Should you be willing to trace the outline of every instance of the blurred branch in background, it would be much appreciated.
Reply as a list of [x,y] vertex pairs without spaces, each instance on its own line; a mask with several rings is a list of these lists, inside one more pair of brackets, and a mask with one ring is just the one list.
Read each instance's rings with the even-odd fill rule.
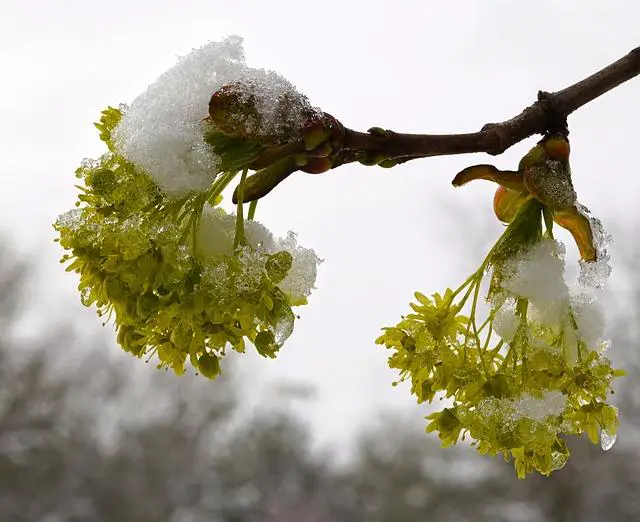
[[[465,448],[442,450],[436,438],[423,434],[424,421],[383,415],[379,423],[363,430],[351,462],[339,469],[328,455],[311,451],[311,435],[303,424],[281,409],[264,409],[238,420],[240,402],[233,376],[213,382],[188,375],[178,378],[150,366],[137,374],[108,359],[106,346],[98,338],[92,347],[83,346],[72,334],[72,325],[62,325],[56,333],[45,332],[28,351],[10,335],[11,325],[20,318],[19,307],[25,282],[24,263],[11,257],[7,249],[0,249],[0,315],[3,325],[0,347],[0,521],[112,522],[370,522],[477,521],[560,522],[640,519],[640,458],[633,434],[640,429],[639,381],[634,327],[640,304],[640,281],[637,270],[631,270],[635,292],[625,314],[613,319],[616,353],[623,354],[632,373],[617,394],[623,422],[619,444],[606,454],[585,440],[573,445],[574,459],[551,479],[534,476],[518,482],[511,467],[494,459],[483,459]],[[284,386],[276,392],[307,398],[311,392],[303,386]],[[72,362],[82,350],[83,362]]]

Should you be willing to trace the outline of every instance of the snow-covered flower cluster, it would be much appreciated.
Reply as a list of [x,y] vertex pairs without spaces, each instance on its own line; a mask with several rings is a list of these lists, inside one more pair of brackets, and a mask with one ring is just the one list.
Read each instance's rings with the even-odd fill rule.
[[293,331],[295,316],[291,307],[303,305],[314,288],[319,259],[313,250],[299,246],[294,233],[278,239],[253,218],[254,205],[245,219],[241,196],[235,215],[221,208],[222,191],[242,173],[239,189],[243,188],[248,167],[242,160],[247,149],[232,147],[230,154],[223,154],[210,143],[210,132],[218,132],[219,141],[236,139],[214,128],[207,116],[211,95],[232,81],[237,89],[244,84],[260,116],[259,127],[248,117],[246,131],[268,135],[289,134],[303,127],[310,110],[308,103],[285,79],[272,72],[247,68],[239,38],[235,37],[207,45],[183,58],[127,107],[105,109],[97,126],[109,151],[97,160],[85,160],[75,174],[83,181],[76,208],[60,216],[54,225],[63,249],[68,251],[62,262],[69,262],[67,270],[80,273],[79,288],[84,305],[95,305],[100,315],[115,321],[118,342],[125,350],[139,356],[157,354],[161,364],[182,374],[187,360],[203,375],[213,378],[220,372],[220,360],[229,346],[242,353],[248,341],[264,356],[273,357]]
[[[594,443],[600,441],[605,450],[614,443],[618,425],[617,410],[607,402],[613,378],[623,373],[613,368],[604,353],[610,344],[604,339],[604,316],[595,288],[602,287],[607,241],[598,242],[596,257],[601,268],[582,272],[577,285],[568,285],[565,274],[564,245],[553,239],[550,228],[542,235],[543,206],[535,199],[529,197],[518,211],[510,225],[477,271],[457,289],[429,297],[416,292],[417,303],[411,305],[413,312],[404,317],[396,326],[387,328],[377,342],[393,351],[388,364],[400,371],[401,380],[410,379],[412,392],[421,403],[442,396],[452,399],[452,405],[430,415],[428,431],[436,431],[446,447],[468,436],[481,454],[500,455],[512,460],[520,478],[535,470],[546,475],[562,467],[570,457],[564,436],[586,433]],[[487,316],[480,320],[479,291],[487,270],[490,274]],[[588,273],[599,275],[589,279]]]

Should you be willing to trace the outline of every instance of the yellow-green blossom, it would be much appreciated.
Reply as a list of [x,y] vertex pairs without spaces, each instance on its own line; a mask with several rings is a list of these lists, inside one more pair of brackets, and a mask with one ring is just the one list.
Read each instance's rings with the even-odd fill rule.
[[[220,360],[228,346],[242,353],[248,340],[262,356],[273,357],[293,330],[294,318],[290,296],[278,287],[292,266],[292,254],[287,251],[268,251],[260,245],[251,245],[241,240],[227,252],[215,255],[198,255],[196,245],[200,217],[205,204],[212,206],[219,203],[221,190],[237,173],[222,173],[205,193],[190,193],[178,199],[169,199],[146,173],[119,155],[112,140],[112,133],[121,118],[120,110],[109,108],[103,112],[98,128],[110,151],[97,160],[84,162],[75,174],[82,182],[77,208],[60,216],[55,225],[61,246],[68,252],[61,261],[68,263],[67,270],[80,273],[79,289],[85,306],[96,306],[100,315],[115,322],[118,342],[123,349],[137,356],[157,354],[161,366],[171,367],[179,374],[184,372],[187,359],[204,376],[214,378],[220,371]],[[239,230],[243,231],[243,223],[238,221]]]
[[[521,204],[507,228],[478,270],[457,289],[429,297],[416,292],[417,303],[410,304],[413,311],[392,327],[387,327],[377,341],[391,351],[388,364],[399,371],[401,378],[410,380],[412,392],[419,402],[431,402],[437,397],[449,397],[451,405],[428,416],[427,431],[437,433],[445,447],[468,437],[481,454],[498,455],[512,461],[519,477],[534,471],[547,475],[565,465],[570,455],[564,436],[587,434],[594,443],[601,439],[604,447],[610,447],[618,427],[617,410],[607,403],[612,379],[623,373],[612,368],[604,353],[605,343],[592,334],[586,335],[576,320],[578,311],[562,278],[563,261],[548,227],[546,235],[542,233],[544,206],[534,198],[529,198]],[[489,308],[483,320],[479,310],[480,287],[487,272],[491,273]]]

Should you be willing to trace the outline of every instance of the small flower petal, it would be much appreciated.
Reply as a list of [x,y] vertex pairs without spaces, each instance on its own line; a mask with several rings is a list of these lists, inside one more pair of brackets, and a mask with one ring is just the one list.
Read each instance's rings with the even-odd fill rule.
[[523,178],[522,173],[515,171],[502,171],[491,165],[484,164],[482,165],[477,165],[466,168],[457,174],[452,182],[453,185],[457,187],[466,184],[471,181],[481,179],[492,181],[506,188],[520,192],[526,190]]
[[574,239],[578,247],[582,259],[586,261],[597,261],[597,252],[594,243],[593,233],[590,221],[586,216],[579,212],[578,208],[575,205],[567,209],[553,211],[553,218],[556,223],[570,232]]
[[494,211],[497,218],[504,223],[511,223],[515,217],[524,202],[528,199],[529,195],[525,192],[508,189],[502,186],[499,186],[495,193],[493,203]]

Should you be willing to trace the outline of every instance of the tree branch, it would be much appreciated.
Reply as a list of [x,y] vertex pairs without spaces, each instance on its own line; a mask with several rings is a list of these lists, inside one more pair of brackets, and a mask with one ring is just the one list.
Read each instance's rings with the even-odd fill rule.
[[[640,46],[620,59],[588,77],[556,93],[539,92],[537,101],[516,116],[501,123],[491,123],[484,125],[480,131],[472,133],[440,135],[414,134],[403,134],[379,128],[372,128],[366,133],[345,128],[330,115],[325,115],[330,130],[329,136],[334,152],[329,157],[310,154],[300,166],[294,157],[288,158],[289,167],[276,160],[286,160],[291,151],[285,147],[266,152],[254,165],[264,165],[254,174],[246,179],[244,202],[256,200],[264,196],[296,170],[317,174],[352,162],[389,167],[415,159],[436,156],[483,152],[493,155],[499,155],[515,144],[535,134],[547,134],[558,133],[568,137],[567,117],[577,109],[623,83],[640,74]],[[301,142],[292,145],[300,152],[304,152],[305,144]],[[237,203],[237,188],[232,201]]]
[[539,92],[537,101],[516,116],[501,123],[486,124],[479,132],[460,134],[438,135],[404,134],[372,128],[367,134],[345,128],[344,151],[335,166],[357,161],[356,154],[361,153],[377,154],[403,162],[413,159],[433,156],[483,152],[493,155],[501,154],[510,147],[532,135],[556,132],[568,134],[566,122],[567,116],[579,108],[621,84],[640,74],[640,46],[623,57],[588,77],[564,89],[554,93]]

